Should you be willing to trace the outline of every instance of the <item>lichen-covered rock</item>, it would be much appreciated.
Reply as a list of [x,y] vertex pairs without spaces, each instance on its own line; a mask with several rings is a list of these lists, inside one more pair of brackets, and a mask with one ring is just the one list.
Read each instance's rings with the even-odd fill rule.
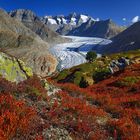
[[32,76],[33,74],[31,68],[27,67],[24,63],[24,62],[13,57],[11,57],[6,54],[2,52],[0,52],[0,75],[4,78],[8,80],[8,81],[15,82],[17,83],[27,79],[27,77]]
[[26,66],[24,62],[22,60],[18,59],[17,58],[18,65],[19,63],[20,68],[22,68],[22,69],[26,75],[28,77],[33,76],[33,72],[31,68]]

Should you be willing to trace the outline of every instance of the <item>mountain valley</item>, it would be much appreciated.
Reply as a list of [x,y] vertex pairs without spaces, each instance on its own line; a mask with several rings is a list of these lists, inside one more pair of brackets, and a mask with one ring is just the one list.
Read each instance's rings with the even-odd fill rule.
[[[103,46],[108,44],[111,43],[111,40],[104,39],[102,38],[84,37],[66,36],[66,37],[71,39],[73,41],[68,43],[59,44],[51,48],[50,50],[53,55],[56,56],[57,59],[59,63],[58,64],[57,69],[60,70],[66,69],[86,62],[86,55],[88,51],[95,51],[100,53],[100,50],[101,52]],[[100,57],[100,54],[99,55]]]
[[[55,16],[57,12],[55,10],[58,8],[62,9],[62,5],[53,9],[53,15],[51,16],[42,14],[42,11],[48,12],[39,6],[43,3],[37,5],[40,9],[37,14],[27,8],[28,6],[34,8],[33,5],[26,5],[22,0],[23,6],[16,6],[20,9],[6,8],[11,10],[7,11],[0,9],[0,140],[140,140],[140,51],[140,26],[139,15],[133,19],[133,24],[125,26],[118,25],[111,19],[104,19],[94,18],[85,14],[72,13],[67,16],[63,15],[59,15]],[[27,9],[22,9],[25,4]],[[47,5],[47,8],[52,8]],[[125,17],[123,21],[127,20]],[[111,7],[108,12],[110,12]]]

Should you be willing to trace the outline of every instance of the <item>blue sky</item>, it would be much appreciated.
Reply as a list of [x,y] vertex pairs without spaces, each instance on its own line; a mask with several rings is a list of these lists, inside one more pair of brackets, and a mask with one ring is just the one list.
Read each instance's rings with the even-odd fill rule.
[[66,15],[73,12],[87,14],[93,17],[94,18],[106,19],[110,18],[112,19],[119,24],[121,24],[121,25],[130,23],[131,19],[135,17],[134,21],[137,21],[138,17],[135,16],[140,16],[140,0],[0,0],[0,7],[8,11],[21,8],[33,10],[36,14],[40,16],[49,15],[55,15],[62,14]]

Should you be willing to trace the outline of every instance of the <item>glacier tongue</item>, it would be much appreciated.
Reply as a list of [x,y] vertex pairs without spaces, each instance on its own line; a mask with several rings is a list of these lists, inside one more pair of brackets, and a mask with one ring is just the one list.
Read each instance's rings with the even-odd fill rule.
[[59,63],[57,68],[59,69],[57,70],[61,70],[73,67],[74,66],[81,64],[86,62],[85,56],[88,51],[97,51],[104,45],[111,43],[111,41],[109,40],[104,39],[100,38],[86,37],[81,37],[69,36],[65,36],[68,38],[72,39],[72,42],[68,43],[58,44],[51,48],[50,51],[57,59]]

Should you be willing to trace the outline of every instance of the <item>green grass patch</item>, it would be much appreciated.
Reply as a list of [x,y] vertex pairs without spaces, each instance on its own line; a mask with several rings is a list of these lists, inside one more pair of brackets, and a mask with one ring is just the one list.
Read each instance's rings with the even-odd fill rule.
[[66,78],[70,73],[70,71],[66,69],[62,71],[61,71],[55,79],[58,81]]
[[140,81],[140,76],[128,76],[130,77],[126,77],[121,80],[116,82],[115,85],[117,86],[121,86],[119,87],[124,86],[132,86]]

